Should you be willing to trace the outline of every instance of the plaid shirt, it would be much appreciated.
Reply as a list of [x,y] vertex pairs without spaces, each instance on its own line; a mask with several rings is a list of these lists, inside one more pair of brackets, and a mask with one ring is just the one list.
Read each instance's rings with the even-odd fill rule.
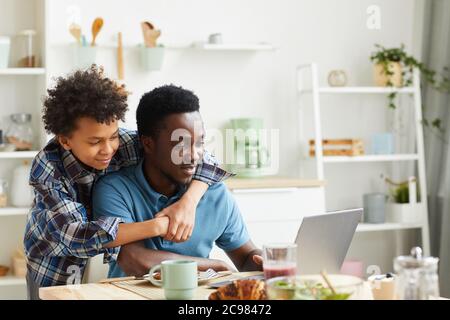
[[[105,263],[117,258],[119,248],[104,248],[105,244],[114,240],[117,234],[118,226],[122,221],[118,218],[106,217],[93,221],[91,215],[91,195],[92,187],[99,177],[107,173],[117,171],[123,167],[137,164],[142,157],[142,150],[136,132],[120,129],[119,134],[120,143],[119,148],[106,170],[86,169],[74,156],[71,152],[63,149],[54,137],[34,159],[30,175],[30,184],[34,189],[35,199],[27,220],[24,243],[28,261],[27,265],[29,274],[34,281],[41,286],[66,285],[80,282],[89,258],[99,254],[104,254]],[[232,175],[218,167],[213,157],[206,152],[203,161],[199,165],[193,178],[205,182],[209,185],[222,181]]]

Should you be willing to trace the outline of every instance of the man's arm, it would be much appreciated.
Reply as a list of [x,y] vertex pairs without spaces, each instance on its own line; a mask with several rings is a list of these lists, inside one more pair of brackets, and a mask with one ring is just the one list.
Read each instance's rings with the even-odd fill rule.
[[226,252],[227,254],[233,262],[240,272],[247,271],[262,271],[262,251],[255,246],[251,240],[250,240],[240,247],[234,250]]
[[118,263],[121,269],[128,275],[141,276],[148,273],[151,267],[160,263],[165,260],[178,259],[192,260],[197,262],[199,270],[205,270],[209,268],[212,268],[217,271],[222,271],[229,270],[234,271],[234,268],[219,260],[210,259],[195,257],[181,255],[166,251],[147,249],[142,241],[122,246],[118,258]]

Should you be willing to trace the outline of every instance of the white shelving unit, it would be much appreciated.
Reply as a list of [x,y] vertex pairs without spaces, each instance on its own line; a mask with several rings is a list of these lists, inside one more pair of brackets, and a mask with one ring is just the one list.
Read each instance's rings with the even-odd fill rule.
[[0,217],[9,216],[26,216],[28,213],[30,209],[31,208],[26,207],[22,208],[23,207],[6,207],[4,208],[0,208]]
[[0,69],[0,75],[44,75],[46,71],[45,72],[45,68],[3,68],[5,69]]
[[193,46],[195,49],[210,50],[214,50],[221,51],[219,50],[234,51],[266,51],[275,50],[276,48],[270,44],[265,43],[247,44],[217,44],[202,43],[198,44],[194,44]]
[[0,152],[0,159],[32,159],[37,155],[38,151],[18,151],[14,152]]
[[[297,90],[300,95],[307,94],[312,95],[312,99],[314,119],[314,127],[316,174],[318,179],[325,180],[324,168],[325,164],[354,163],[360,162],[364,163],[408,161],[417,161],[418,177],[420,182],[420,195],[427,195],[424,156],[424,147],[422,121],[420,79],[418,70],[414,70],[413,77],[413,86],[404,88],[370,87],[320,87],[318,80],[318,68],[316,63],[310,63],[298,66],[297,71]],[[410,154],[365,155],[361,156],[323,156],[322,147],[322,132],[321,119],[320,94],[335,94],[339,95],[346,94],[381,94],[385,95],[393,92],[400,94],[408,94],[413,95],[415,113],[416,143],[416,153]],[[401,230],[410,229],[420,229],[422,238],[422,246],[425,254],[429,254],[429,229],[428,222],[427,201],[426,196],[422,196],[421,200],[423,204],[422,221],[414,224],[387,223],[379,224],[365,224],[361,223],[357,228],[357,232]],[[310,71],[311,79],[311,88],[304,88],[302,73]]]
[[396,223],[390,223],[376,224],[360,223],[357,228],[355,232],[365,232],[380,231],[399,230],[416,229],[420,229],[422,224],[418,223],[402,223],[404,224]]
[[0,278],[0,287],[19,286],[25,286],[26,284],[26,280],[27,279],[13,276],[6,276]]
[[[379,87],[369,87],[360,86],[356,87],[320,87],[316,90],[320,93],[339,94],[358,94],[362,93],[367,94],[378,94],[401,93],[410,93],[410,94],[414,93],[414,88],[409,87],[403,88]],[[303,93],[312,93],[312,89],[302,89],[298,92]]]
[[[238,43],[220,44],[198,43],[193,43],[187,44],[178,44],[174,43],[170,44],[161,44],[165,49],[172,50],[184,50],[189,49],[211,51],[271,51],[276,50],[276,47],[271,44],[267,43]],[[117,43],[105,43],[97,45],[97,48],[110,50],[111,49],[117,49]],[[75,44],[73,43],[56,43],[51,45],[52,48],[59,49],[69,48]],[[126,50],[136,50],[140,48],[143,44],[126,44],[122,47]],[[1,75],[1,70],[5,70],[5,74],[21,74],[19,70],[15,71],[6,69],[0,69],[0,73]],[[33,74],[44,74],[45,70],[37,71]]]
[[[4,9],[0,11],[0,34],[11,36],[12,44],[11,48],[15,48],[14,36],[26,27],[37,31],[36,43],[38,43],[37,60],[41,62],[42,66],[35,68],[20,68],[15,66],[19,57],[17,52],[12,49],[9,68],[0,68],[0,95],[3,103],[0,113],[2,127],[0,129],[6,130],[9,125],[9,115],[18,112],[24,112],[32,114],[32,126],[35,136],[35,149],[41,149],[43,140],[43,127],[40,123],[41,107],[41,98],[46,93],[48,71],[46,67],[46,41],[48,30],[45,22],[47,6],[47,0],[0,0],[0,7]],[[26,222],[26,216],[31,208],[8,207],[0,209],[0,264],[8,266],[12,269],[11,258],[14,251],[23,245],[23,238]],[[20,152],[0,152],[0,177],[7,180],[10,186],[12,181],[12,170],[24,161],[33,159],[38,151],[22,151]],[[6,276],[0,277],[0,299],[26,299],[26,283],[25,278],[15,276],[11,271]]]
[[323,156],[324,163],[333,163],[354,162],[384,162],[405,161],[418,160],[420,155],[414,154],[393,154],[391,155],[376,155],[350,156]]

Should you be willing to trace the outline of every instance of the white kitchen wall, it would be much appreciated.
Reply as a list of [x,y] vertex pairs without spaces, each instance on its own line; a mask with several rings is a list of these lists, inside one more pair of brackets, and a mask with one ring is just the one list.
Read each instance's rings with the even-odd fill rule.
[[[68,24],[75,20],[80,24],[89,41],[92,20],[98,16],[104,17],[105,23],[98,39],[99,48],[97,62],[105,66],[107,72],[113,77],[117,76],[114,46],[117,32],[122,31],[125,46],[125,82],[132,93],[129,100],[130,109],[125,126],[135,128],[135,109],[142,94],[160,84],[174,83],[194,90],[200,98],[202,113],[208,128],[222,128],[231,117],[262,116],[268,128],[280,129],[282,155],[279,173],[283,175],[312,175],[307,169],[307,161],[300,161],[300,142],[297,137],[308,139],[312,137],[312,116],[309,108],[304,106],[300,132],[298,122],[298,102],[295,89],[295,71],[298,64],[313,61],[319,63],[320,83],[325,86],[328,72],[332,69],[345,69],[349,77],[349,85],[372,85],[372,67],[368,58],[376,42],[392,47],[404,43],[408,49],[418,46],[414,41],[415,1],[407,0],[318,0],[310,1],[288,0],[152,0],[148,1],[130,0],[126,1],[112,0],[49,0],[49,12],[47,68],[51,75],[59,75],[73,68],[69,44],[73,42],[68,30]],[[323,103],[324,138],[361,137],[368,145],[371,134],[386,130],[390,116],[384,107],[385,97],[326,97]],[[221,32],[226,43],[270,42],[277,47],[277,51],[236,52],[217,52],[176,49],[167,50],[164,64],[161,72],[145,72],[140,69],[136,45],[142,42],[140,21],[149,20],[163,32],[159,43],[181,45],[207,39],[208,34]],[[354,168],[347,166],[346,174],[342,175],[342,167],[327,167],[326,174],[336,182],[329,185],[327,208],[339,208],[361,205],[361,190],[369,191],[373,184],[373,177],[384,171],[389,172],[389,167],[362,165]],[[376,30],[369,30],[366,24],[369,16],[366,11],[370,5],[379,5],[382,28]]]

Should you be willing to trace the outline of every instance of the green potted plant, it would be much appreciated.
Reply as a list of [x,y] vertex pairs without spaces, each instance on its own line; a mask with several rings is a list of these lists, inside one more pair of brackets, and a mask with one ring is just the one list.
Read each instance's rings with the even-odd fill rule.
[[[404,181],[399,183],[395,182],[388,178],[385,179],[390,188],[390,200],[386,206],[386,221],[396,223],[411,223],[420,222],[423,217],[424,212],[424,207],[420,200],[420,195],[417,186],[417,181],[415,177],[411,177],[408,181]],[[410,197],[410,192],[412,195],[414,191],[415,196]]]
[[[439,74],[425,66],[425,65],[406,52],[403,44],[398,48],[386,48],[376,43],[376,51],[370,56],[370,60],[374,63],[374,78],[376,86],[401,87],[407,87],[412,85],[413,79],[413,71],[416,67],[420,72],[424,81],[431,85],[431,87],[440,92],[449,93],[450,89],[449,68],[445,67]],[[396,92],[392,92],[388,96],[389,107],[395,109],[396,107],[394,101],[396,96]],[[436,119],[431,122],[432,126],[441,130],[441,123],[440,119]],[[424,119],[424,125],[429,125],[428,121]]]

